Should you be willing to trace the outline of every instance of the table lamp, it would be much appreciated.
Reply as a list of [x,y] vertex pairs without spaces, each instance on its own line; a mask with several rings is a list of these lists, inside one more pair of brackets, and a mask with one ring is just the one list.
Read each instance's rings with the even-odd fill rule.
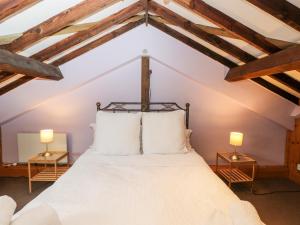
[[44,157],[48,157],[52,155],[51,154],[48,150],[48,144],[52,142],[53,142],[53,130],[51,129],[43,129],[45,130],[40,130],[40,142],[45,144],[46,146],[46,150],[43,154]]
[[243,138],[243,133],[237,132],[230,132],[230,144],[234,146],[235,146],[234,152],[232,156],[231,157],[232,160],[239,160],[239,156],[237,155],[236,148],[238,146],[242,146]]

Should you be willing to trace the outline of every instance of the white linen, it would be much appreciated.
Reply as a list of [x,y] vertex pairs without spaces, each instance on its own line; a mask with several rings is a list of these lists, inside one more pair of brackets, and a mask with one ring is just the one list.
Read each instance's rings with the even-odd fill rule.
[[263,221],[262,223],[259,216],[256,210],[252,204],[250,202],[246,201],[239,200],[237,201],[232,202],[229,208],[229,211],[233,221],[233,225],[251,225],[255,224],[260,225],[264,225]]
[[140,133],[141,113],[117,113],[105,112],[101,111],[97,112],[96,119],[96,130],[95,137],[96,151],[102,154],[109,155],[125,155],[140,154]]
[[15,211],[16,207],[17,206],[15,201],[10,197],[6,195],[0,197],[0,225],[9,225],[12,217]]
[[187,153],[186,144],[186,140],[184,119],[185,113],[182,109],[170,112],[149,112],[143,113],[142,118],[142,139],[143,153],[146,154],[156,154],[154,153],[162,154]]
[[193,151],[185,154],[175,154],[163,155],[157,154],[121,156],[105,156],[89,149],[76,162],[57,182],[46,190],[23,209],[16,216],[20,216],[26,210],[46,202],[56,210],[63,225],[165,225],[232,225],[232,220],[228,210],[231,202],[238,200],[237,196],[218,178],[200,156]]
[[10,225],[61,225],[61,223],[55,210],[49,206],[45,204],[43,204],[39,206],[25,211],[22,215],[14,219]]

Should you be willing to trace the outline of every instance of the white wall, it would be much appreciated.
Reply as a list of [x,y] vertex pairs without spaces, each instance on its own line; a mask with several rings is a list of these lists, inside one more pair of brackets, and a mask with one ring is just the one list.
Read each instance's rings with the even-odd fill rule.
[[[285,129],[247,109],[241,106],[235,101],[226,96],[215,91],[151,59],[151,68],[153,72],[151,79],[151,85],[152,101],[174,101],[183,105],[187,102],[191,102],[191,126],[193,130],[192,143],[199,153],[210,163],[214,163],[216,151],[233,150],[228,144],[229,132],[235,130],[245,132],[245,142],[241,150],[255,156],[261,164],[282,164],[285,141]],[[140,93],[140,79],[139,75],[140,59],[130,63],[79,88],[64,95],[53,99],[45,103],[36,109],[3,126],[4,161],[16,161],[16,133],[22,131],[35,131],[48,127],[53,128],[58,132],[68,132],[69,150],[70,148],[74,159],[89,146],[92,141],[92,134],[87,124],[95,121],[95,102],[100,100],[104,105],[111,101],[138,101]]]
[[238,130],[245,133],[245,144],[241,150],[253,154],[261,164],[282,164],[284,151],[286,128],[293,127],[293,119],[289,115],[294,105],[249,81],[230,83],[223,81],[227,68],[172,38],[151,27],[140,26],[116,39],[73,60],[61,67],[65,79],[59,82],[47,81],[36,81],[30,82],[5,95],[0,98],[0,117],[2,124],[4,161],[17,161],[16,133],[20,132],[37,131],[46,127],[54,128],[58,132],[68,132],[69,148],[75,158],[91,144],[91,133],[87,125],[95,120],[95,102],[100,101],[105,104],[111,101],[134,101],[139,100],[140,92],[140,62],[138,57],[144,49],[148,49],[151,56],[151,66],[153,71],[151,88],[153,101],[175,101],[183,104],[187,102],[191,102],[191,125],[194,131],[192,142],[197,149],[209,163],[214,162],[215,152],[231,149],[228,143],[229,131]]

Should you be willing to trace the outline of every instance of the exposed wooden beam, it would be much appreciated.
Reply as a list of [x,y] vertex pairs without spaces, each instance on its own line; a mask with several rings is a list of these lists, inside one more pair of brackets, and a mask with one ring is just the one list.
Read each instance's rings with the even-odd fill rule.
[[289,76],[285,74],[284,74],[285,76],[282,75],[282,73],[278,73],[278,74],[271,75],[270,77],[275,80],[286,86],[299,93],[300,93],[300,82]]
[[[233,68],[239,65],[235,64],[237,63],[232,62],[226,58],[210,50],[182,34],[173,29],[166,25],[151,18],[150,17],[149,22],[152,26],[153,26],[157,28],[176,39],[186,44],[204,54],[212,58],[226,66],[230,68]],[[250,79],[253,81],[261,86],[262,86],[272,92],[296,104],[299,104],[299,99],[291,94],[270,83],[262,78],[258,77],[259,78]]]
[[11,16],[15,15],[16,13],[26,9],[34,4],[38,3],[41,0],[1,0],[0,3],[0,22],[4,22],[3,21]]
[[63,64],[87,52],[111,40],[119,36],[136,27],[143,23],[144,23],[144,18],[134,22],[131,22],[107,34],[92,42],[88,43],[88,44],[65,55],[51,63],[53,65],[58,66]]
[[55,80],[59,80],[63,78],[61,71],[57,67],[26,57],[10,52],[6,50],[0,49],[0,70],[1,70],[13,73],[17,73],[27,75],[34,77],[39,77],[47,79]]
[[8,92],[17,87],[30,81],[34,79],[34,77],[26,76],[24,76],[20,78],[15,81],[12,82],[5,86],[1,88],[0,89],[0,96]]
[[[96,22],[88,22],[90,23],[86,23],[70,25],[63,29],[51,35],[51,36],[67,34],[73,33],[81,31],[86,30],[98,23]],[[241,40],[240,37],[228,32],[224,28],[212,27],[200,24],[197,24],[197,26],[208,33],[224,37]],[[282,49],[289,47],[293,45],[296,45],[296,43],[286,41],[272,38],[266,37],[267,40],[272,43],[278,47]],[[0,37],[0,45],[4,45],[10,43],[19,37],[22,36],[22,33],[14,33],[16,34],[2,35]],[[137,15],[133,17],[131,22],[141,19],[142,15]],[[160,22],[167,23],[169,23],[168,22],[158,16],[152,16],[154,15],[151,16],[157,18]]]
[[96,24],[90,28],[86,30],[78,32],[62,40],[32,56],[33,58],[37,58],[42,61],[49,59],[54,56],[80,43],[100,33],[113,26],[123,22],[140,12],[144,10],[144,5],[143,0],[141,0],[114,14],[100,21]]
[[[213,34],[219,36],[226,37],[234,39],[242,40],[241,38],[234,34],[229,32],[223,28],[215,27],[208,26],[200,24],[196,24],[199,28],[207,32],[208,33]],[[297,43],[290,42],[282,40],[266,37],[267,40],[278,47],[282,49],[293,46],[293,45],[297,45]],[[167,21],[162,18],[158,16],[152,16],[153,18],[155,17],[157,21],[167,24],[169,24],[168,21]],[[0,44],[1,42],[1,36],[0,38]]]
[[[215,35],[208,33],[201,29],[194,23],[184,18],[172,11],[152,1],[150,3],[150,11],[160,16],[169,23],[179,27],[193,34],[203,40],[218,48],[234,57],[239,59],[245,63],[250,62],[256,60],[256,57],[253,56],[245,51],[241,49],[221,38]],[[299,91],[298,86],[300,84],[298,81],[294,80],[295,81],[288,84],[285,82],[284,84],[297,91]],[[288,80],[288,75],[281,73],[280,75],[286,80]]]
[[194,49],[217,61],[226,66],[230,68],[234,68],[237,64],[218,54],[188,37],[175,30],[151,17],[149,19],[149,23],[153,26],[167,34],[180,41]]
[[145,0],[145,7],[144,5],[145,13],[145,22],[146,26],[148,26],[149,14],[149,0]]
[[203,40],[220,49],[225,52],[242,61],[245,62],[251,61],[256,59],[255,57],[244,51],[234,45],[219,37],[206,32],[198,27],[196,24],[190,21],[170,10],[153,1],[151,1],[149,6],[150,6],[149,10],[154,13],[160,16],[164,19],[168,21],[168,22],[185,30],[193,34]]
[[264,87],[270,91],[292,102],[297,105],[299,105],[299,98],[280,88],[267,81],[260,77],[256,77],[258,78],[252,78],[251,80]]
[[[97,22],[88,22],[90,23],[85,23],[70,25],[59,31],[47,37],[67,34],[74,33],[81,31],[86,30],[97,24]],[[16,34],[1,35],[0,38],[0,48],[1,46],[2,45],[8,44],[10,43],[19,37],[22,36],[23,33],[14,33]],[[141,15],[137,15],[133,17],[127,22],[133,22],[138,20],[141,19],[142,16]]]
[[[82,41],[87,39],[104,30],[112,26],[125,21],[143,10],[143,5],[142,1],[140,1],[118,12],[107,18],[102,20],[87,30],[79,32],[76,34],[69,37],[72,39],[68,39],[61,40],[65,42],[59,42],[52,46],[37,53],[30,57],[40,61],[43,61],[50,58],[56,55],[61,51],[65,50]],[[15,81],[11,83],[0,89],[0,96],[15,88],[34,79],[34,77],[25,77],[27,78],[22,78]],[[60,47],[56,45],[56,44],[60,44],[62,50],[56,51],[55,47]],[[73,43],[68,43],[68,40],[73,40]],[[78,38],[78,40],[75,39]]]
[[4,71],[1,71],[0,74],[0,83],[1,83],[13,77],[14,76],[16,75],[13,73],[8,72]]
[[201,0],[192,0],[188,2],[184,0],[174,0],[175,2],[188,9],[205,18],[219,27],[226,29],[229,32],[235,35],[240,37],[244,41],[266,53],[272,53],[276,52],[280,50],[277,46],[271,43],[262,35],[253,30],[216,9]]
[[9,51],[16,52],[21,51],[30,46],[41,39],[57,32],[72,23],[81,19],[85,18],[85,17],[97,12],[102,9],[116,2],[118,0],[84,0],[84,1],[58,14],[30,29],[25,32],[18,38],[11,43],[3,47]]
[[149,111],[150,95],[150,57],[148,56],[142,56],[141,59],[141,109],[144,113],[145,112]]
[[267,0],[247,0],[247,1],[273,16],[287,24],[297,30],[300,31],[300,9],[286,0],[271,0],[273,1]]
[[281,51],[268,56],[264,58],[258,59],[241,66],[231,69],[228,73],[225,79],[229,81],[235,81],[252,78],[283,72],[288,71],[295,70],[300,68],[300,46],[296,46]]

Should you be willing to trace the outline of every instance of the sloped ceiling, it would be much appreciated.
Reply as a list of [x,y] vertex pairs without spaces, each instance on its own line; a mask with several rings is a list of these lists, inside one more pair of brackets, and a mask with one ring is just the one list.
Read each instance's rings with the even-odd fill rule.
[[[0,90],[22,79],[30,81],[0,96],[0,123],[8,121],[38,105],[50,97],[60,94],[81,84],[94,76],[96,72],[100,74],[108,71],[116,66],[136,57],[141,54],[142,49],[147,48],[151,49],[150,55],[196,80],[202,78],[201,82],[234,99],[246,107],[287,128],[293,128],[293,120],[290,116],[292,111],[295,116],[296,105],[285,99],[271,92],[265,88],[249,80],[233,83],[228,83],[223,80],[228,69],[215,61],[209,60],[214,65],[213,70],[206,71],[207,64],[199,64],[199,58],[206,57],[182,44],[175,43],[173,39],[169,37],[167,38],[175,45],[169,48],[156,48],[161,45],[161,40],[153,39],[157,41],[153,43],[152,37],[153,33],[166,37],[151,26],[146,27],[142,26],[132,32],[139,37],[125,34],[122,38],[116,40],[124,40],[124,45],[119,46],[115,40],[105,44],[96,50],[110,48],[104,51],[103,55],[96,55],[98,61],[101,57],[101,63],[92,64],[88,68],[89,63],[83,60],[89,53],[60,66],[65,78],[64,80],[57,83],[50,81],[32,80],[20,74],[0,80]],[[300,42],[300,32],[245,0],[232,0],[228,1],[210,0],[204,0],[204,2],[257,32],[267,37],[269,41],[274,41],[284,48]],[[0,47],[4,46],[20,36],[24,32],[69,8],[83,2],[87,2],[90,0],[70,0],[66,1],[54,0],[33,1],[31,5],[5,19],[0,21]],[[94,24],[137,2],[137,0],[126,0],[122,1],[116,1],[96,13],[74,22],[68,26],[50,36],[46,37],[18,52],[20,55],[30,56],[47,48],[72,35],[77,34],[82,27],[90,27]],[[265,53],[242,40],[233,37],[215,24],[185,8],[174,1],[154,0],[158,3],[201,27],[206,26],[210,29],[219,28],[218,32],[226,33],[218,36],[249,54],[258,58],[266,56]],[[292,97],[294,103],[298,104],[300,93],[297,89],[300,85],[300,73],[296,71],[289,71],[286,78],[292,78],[293,87],[270,76],[265,76],[261,79],[273,86],[286,95]],[[166,23],[166,25],[236,64],[244,64],[241,60],[212,45],[193,34],[173,24]],[[50,63],[121,27],[129,22],[128,20],[120,24],[115,25],[84,41],[46,60],[45,63]],[[190,49],[183,60],[180,52],[175,60],[173,54],[183,48]],[[288,0],[295,6],[300,7],[300,0]],[[137,14],[138,19],[144,17],[145,11]],[[144,37],[141,41],[139,36]],[[173,48],[176,44],[178,49]],[[145,5],[146,13],[148,8]],[[88,59],[93,63],[93,59]]]
[[[265,90],[256,84],[247,80],[237,83],[228,83],[223,79],[228,69],[224,66],[204,55],[156,29],[151,26],[140,25],[140,26],[105,44],[84,54],[61,66],[60,68],[63,73],[65,78],[60,82],[41,80],[29,82],[10,92],[0,98],[0,105],[6,107],[1,107],[0,116],[1,124],[6,123],[23,114],[41,105],[46,101],[54,97],[58,97],[61,95],[92,81],[99,76],[107,74],[112,70],[121,66],[133,60],[138,60],[143,50],[147,49],[152,59],[180,73],[188,78],[196,81],[232,99],[237,102],[242,106],[286,128],[293,129],[293,119],[290,114],[294,108],[294,104],[278,96],[271,92]],[[139,73],[139,67],[136,72]]]

